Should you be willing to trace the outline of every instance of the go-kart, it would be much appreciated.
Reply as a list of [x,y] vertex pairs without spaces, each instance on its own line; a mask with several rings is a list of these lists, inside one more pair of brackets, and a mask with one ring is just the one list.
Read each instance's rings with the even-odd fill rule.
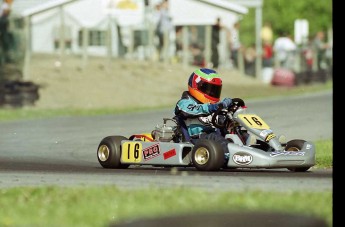
[[216,171],[224,169],[250,168],[255,169],[262,168],[266,169],[283,168],[296,172],[305,172],[315,165],[315,147],[313,143],[300,139],[294,139],[286,142],[284,136],[276,136],[273,131],[264,120],[254,113],[249,113],[247,108],[243,100],[239,98],[234,98],[232,104],[229,108],[224,108],[221,104],[211,119],[212,123],[217,129],[221,135],[225,137],[229,142],[227,145],[229,153],[225,154],[220,144],[213,140],[201,139],[194,139],[189,136],[186,126],[183,120],[176,116],[172,118],[163,118],[163,125],[157,125],[151,133],[134,134],[127,138],[119,135],[108,136],[102,139],[98,146],[97,153],[97,157],[100,164],[103,168],[116,168],[120,169],[127,168],[131,165],[141,166],[146,165],[168,167],[194,167],[198,170],[203,171]]

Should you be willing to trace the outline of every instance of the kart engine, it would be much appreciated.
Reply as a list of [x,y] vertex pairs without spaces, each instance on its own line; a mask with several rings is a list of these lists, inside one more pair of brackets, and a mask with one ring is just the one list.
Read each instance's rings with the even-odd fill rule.
[[163,125],[157,125],[151,134],[153,139],[156,141],[167,142],[169,142],[174,139],[175,136],[176,126],[168,126],[167,123],[168,120],[172,121],[175,123],[176,123],[173,119],[167,118],[163,118]]

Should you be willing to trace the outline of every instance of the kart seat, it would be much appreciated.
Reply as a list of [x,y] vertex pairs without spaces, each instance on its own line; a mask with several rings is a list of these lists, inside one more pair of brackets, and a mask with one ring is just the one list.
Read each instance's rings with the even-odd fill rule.
[[[185,142],[192,142],[190,143],[195,144],[197,142],[198,138],[192,138],[189,134],[187,127],[182,117],[176,115],[172,118],[175,119],[180,129],[180,131],[182,134],[182,141]],[[219,129],[217,128],[215,132],[221,135],[221,133]]]
[[190,136],[188,132],[187,127],[183,119],[181,118],[183,117],[180,117],[176,115],[176,116],[173,117],[177,122],[181,131],[183,139],[183,142],[192,142],[194,145],[194,141]]

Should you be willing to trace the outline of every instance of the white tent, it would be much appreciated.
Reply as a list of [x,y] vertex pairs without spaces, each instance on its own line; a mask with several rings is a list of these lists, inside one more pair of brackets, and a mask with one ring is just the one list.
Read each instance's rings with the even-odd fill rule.
[[[92,39],[100,39],[92,44],[92,41],[91,42],[87,49],[87,53],[95,55],[105,55],[107,52],[107,47],[104,45],[105,33],[109,28],[109,22],[116,26],[120,21],[124,21],[123,25],[136,25],[142,22],[143,12],[142,10],[136,10],[140,13],[127,13],[125,12],[120,15],[109,14],[103,2],[98,0],[79,0],[75,1],[67,0],[51,0],[49,1],[25,10],[20,14],[24,17],[30,17],[31,51],[36,52],[50,53],[56,51],[56,46],[57,42],[60,38],[60,32],[63,27],[64,33],[64,38],[69,45],[68,48],[72,53],[81,53],[83,50],[81,45],[82,33],[83,29],[93,30],[95,34]],[[118,36],[116,29],[112,29],[111,32],[112,40],[117,40]],[[117,45],[113,45],[114,52],[116,53],[117,49]],[[116,20],[113,19],[116,15]]]
[[225,0],[170,0],[170,12],[174,25],[211,25],[215,24],[217,18],[219,17],[223,23],[224,26],[230,29],[233,25],[239,18],[239,15],[247,14],[248,9],[242,6],[230,2]]
[[[145,9],[144,0],[50,0],[39,4],[33,0],[35,6],[24,9],[20,8],[20,2],[25,3],[21,0],[17,0],[17,5],[14,5],[14,10],[21,9],[20,15],[23,17],[30,17],[31,31],[31,43],[30,44],[32,52],[41,52],[48,53],[56,51],[57,37],[60,33],[61,24],[63,24],[66,39],[70,40],[69,46],[69,50],[74,53],[81,53],[82,49],[80,45],[81,35],[82,28],[98,31],[108,31],[110,22],[113,26],[111,33],[113,45],[112,48],[112,53],[117,55],[118,49],[117,45],[118,41],[118,34],[115,25],[119,25],[122,29],[123,35],[126,36],[126,28],[131,27],[131,28],[142,27],[145,19],[144,15]],[[172,19],[174,25],[210,25],[215,23],[217,17],[221,17],[225,26],[231,27],[234,22],[238,20],[238,16],[247,13],[247,8],[224,0],[169,0],[170,12]],[[87,50],[89,54],[103,55],[107,53],[107,47],[103,45],[90,45]],[[126,8],[125,3],[131,3],[133,7]],[[155,3],[160,1],[151,1],[151,9]],[[123,8],[117,7],[122,3]],[[99,37],[101,40],[105,37]],[[29,3],[25,2],[26,6]]]

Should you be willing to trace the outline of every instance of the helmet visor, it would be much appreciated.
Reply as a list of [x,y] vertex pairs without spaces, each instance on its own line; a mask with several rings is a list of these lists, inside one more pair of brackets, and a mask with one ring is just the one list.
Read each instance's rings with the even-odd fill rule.
[[222,85],[218,85],[210,83],[206,81],[201,80],[198,84],[197,82],[197,89],[203,93],[213,98],[220,98],[222,87]]

